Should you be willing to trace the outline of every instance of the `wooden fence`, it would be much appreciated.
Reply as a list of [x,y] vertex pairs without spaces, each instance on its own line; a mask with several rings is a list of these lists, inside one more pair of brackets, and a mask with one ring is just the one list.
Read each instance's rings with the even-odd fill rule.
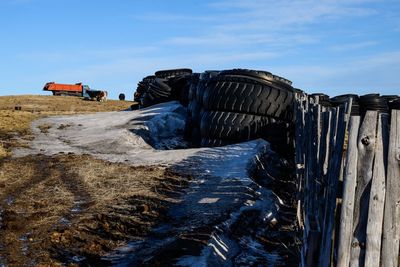
[[298,181],[298,221],[303,230],[303,245],[301,253],[301,266],[398,266],[400,230],[400,110],[392,110],[390,115],[376,111],[367,111],[364,117],[351,115],[351,102],[338,107],[325,107],[318,104],[318,97],[310,98],[303,94],[296,94],[296,174]]

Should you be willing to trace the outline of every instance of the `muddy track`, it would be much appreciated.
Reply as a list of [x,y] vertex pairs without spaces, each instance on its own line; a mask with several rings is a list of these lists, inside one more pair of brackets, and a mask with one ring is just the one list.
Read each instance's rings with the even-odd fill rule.
[[58,178],[61,182],[72,195],[73,193],[73,201],[74,205],[71,210],[71,212],[64,215],[66,218],[70,218],[71,214],[75,215],[82,212],[88,208],[94,203],[91,196],[87,189],[87,186],[77,174],[72,172],[67,172],[65,167],[62,165],[57,165]]
[[52,157],[39,155],[15,159],[7,159],[0,163],[0,265],[34,266],[40,264],[60,263],[99,266],[108,262],[102,260],[103,255],[128,241],[142,239],[156,223],[169,219],[165,216],[167,207],[171,205],[187,184],[187,178],[181,177],[157,167],[132,167],[127,165],[96,160],[89,156],[63,155]]
[[[30,258],[29,252],[32,238],[36,230],[41,231],[41,229],[37,229],[35,223],[43,218],[42,217],[51,215],[42,210],[40,206],[45,205],[41,197],[35,198],[27,198],[27,191],[37,190],[40,195],[39,185],[58,185],[63,186],[68,190],[67,194],[72,194],[74,205],[71,210],[65,209],[63,213],[55,217],[67,218],[71,218],[71,211],[81,211],[82,207],[90,202],[90,195],[86,192],[85,187],[76,175],[67,175],[65,169],[60,163],[58,159],[41,158],[32,162],[30,175],[27,179],[14,187],[7,188],[2,194],[3,201],[0,209],[3,210],[2,222],[0,234],[0,243],[4,254],[8,256],[10,263],[23,261],[27,264],[36,264]],[[33,210],[29,210],[22,206],[27,202],[31,202]],[[41,238],[35,241],[34,246],[46,242]],[[51,223],[56,224],[57,220],[51,220]],[[18,237],[17,241],[14,237]],[[18,169],[14,171],[17,173]]]

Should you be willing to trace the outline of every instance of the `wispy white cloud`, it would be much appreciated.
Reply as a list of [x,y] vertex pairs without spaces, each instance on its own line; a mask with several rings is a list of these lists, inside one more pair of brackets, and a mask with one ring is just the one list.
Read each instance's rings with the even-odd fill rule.
[[230,34],[221,32],[220,34],[215,33],[211,34],[196,36],[185,36],[173,37],[166,40],[165,41],[166,44],[177,45],[198,45],[221,46],[228,47],[232,46],[251,45],[268,45],[269,47],[273,47],[277,46],[284,47],[293,46],[301,44],[310,44],[315,43],[319,40],[317,36],[312,36],[303,34],[299,34],[285,35],[286,34],[279,35],[271,33],[264,33],[266,34],[258,33],[244,33]]
[[[220,1],[211,5],[222,10],[232,9],[236,9],[236,12],[230,15],[234,18],[239,19],[240,24],[227,26],[227,29],[236,29],[244,29],[245,27],[249,29],[259,29],[266,26],[272,31],[276,26],[278,30],[282,30],[282,27],[297,26],[305,25],[316,22],[320,23],[324,20],[328,20],[337,19],[348,16],[354,17],[357,16],[367,16],[377,13],[374,9],[368,8],[361,5],[367,1],[341,1],[293,0],[271,1],[257,0],[252,1],[238,0],[234,1]],[[246,21],[243,26],[243,21]]]
[[[210,50],[221,47],[233,47],[240,48],[246,51],[251,47],[263,46],[268,50],[275,53],[280,50],[285,53],[286,48],[318,43],[320,39],[329,33],[310,31],[311,27],[326,22],[330,22],[344,18],[365,17],[376,14],[374,9],[364,6],[365,0],[336,1],[332,0],[296,0],[292,1],[286,0],[279,1],[261,0],[248,1],[244,0],[216,1],[209,6],[215,11],[207,19],[213,22],[204,26],[205,30],[173,36],[166,39],[161,43],[177,46],[186,46],[209,47]],[[181,20],[187,18],[185,17],[171,15],[166,18]],[[196,15],[189,17],[188,21],[196,19]],[[199,15],[200,20],[205,18]]]
[[351,50],[355,50],[364,48],[378,45],[380,43],[377,41],[364,41],[366,42],[352,43],[348,43],[339,45],[335,45],[331,47],[331,50],[339,52],[347,51]]
[[22,52],[17,55],[17,59],[28,60],[37,60],[49,62],[67,62],[80,61],[84,58],[86,62],[97,61],[103,61],[112,60],[118,58],[130,58],[147,55],[157,50],[156,46],[139,46],[137,47],[112,47],[101,49],[91,49],[93,48],[74,50],[37,51]]
[[392,78],[398,76],[400,69],[400,51],[391,51],[367,56],[359,57],[349,60],[344,59],[337,63],[328,65],[324,64],[313,65],[307,64],[289,65],[282,67],[275,67],[274,71],[295,81],[294,86],[302,88],[309,92],[323,92],[333,96],[338,94],[351,93],[363,94],[375,92],[383,94],[388,94],[399,93],[399,91],[393,91],[394,88],[400,88],[400,80]]

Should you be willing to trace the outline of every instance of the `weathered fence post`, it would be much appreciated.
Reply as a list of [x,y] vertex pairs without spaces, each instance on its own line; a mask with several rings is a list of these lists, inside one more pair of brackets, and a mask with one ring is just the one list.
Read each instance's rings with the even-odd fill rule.
[[358,160],[357,167],[358,171],[357,178],[357,185],[355,197],[354,218],[353,226],[354,231],[351,249],[351,255],[350,266],[364,266],[365,256],[366,229],[367,223],[368,210],[371,180],[372,178],[372,169],[375,152],[376,132],[378,113],[377,111],[367,111],[363,122],[359,131],[358,144]]
[[391,122],[389,146],[388,156],[387,179],[387,188],[385,201],[384,220],[384,225],[382,245],[382,266],[387,267],[398,267],[399,248],[400,230],[400,110],[393,110],[391,116]]
[[[389,115],[383,112],[368,110],[361,122],[361,116],[350,116],[350,110],[345,114],[343,106],[333,108],[316,105],[311,98],[298,108],[302,115],[296,117],[296,131],[300,131],[296,138],[296,162],[302,166],[296,170],[301,181],[299,200],[299,213],[304,221],[303,245],[301,259],[301,266],[319,266],[323,267],[336,266],[345,267],[350,266],[371,267],[379,266],[399,267],[400,231],[400,110],[392,110],[389,132]],[[341,199],[338,184],[343,177],[343,193]],[[349,134],[346,148],[344,148],[345,133]]]
[[385,174],[387,158],[386,159],[387,153],[388,131],[388,114],[379,114],[376,140],[375,153],[371,186],[369,201],[368,217],[366,233],[366,243],[365,266],[379,266],[380,260],[382,233],[384,209],[385,191],[385,180],[386,176]]
[[360,116],[353,116],[350,118],[349,133],[348,148],[346,157],[344,179],[342,207],[341,213],[340,228],[338,250],[338,256],[337,267],[345,267],[349,265],[350,257],[350,252],[352,236],[353,222],[354,204],[357,174],[357,165],[358,155],[357,144],[360,122]]
[[302,213],[302,209],[304,204],[303,198],[304,182],[304,171],[305,157],[304,150],[305,138],[304,134],[306,109],[305,106],[309,107],[308,106],[308,99],[304,94],[300,93],[296,93],[296,97],[295,108],[296,112],[295,117],[295,142],[296,168],[296,172],[298,191],[298,198],[297,217],[300,227],[304,229],[304,218]]
[[336,109],[333,109],[334,117],[332,128],[330,144],[332,151],[329,166],[326,194],[326,201],[324,221],[324,228],[322,234],[322,239],[318,265],[324,267],[328,267],[331,261],[332,238],[334,229],[334,218],[336,203],[337,190],[341,167],[343,147],[346,127],[344,106]]

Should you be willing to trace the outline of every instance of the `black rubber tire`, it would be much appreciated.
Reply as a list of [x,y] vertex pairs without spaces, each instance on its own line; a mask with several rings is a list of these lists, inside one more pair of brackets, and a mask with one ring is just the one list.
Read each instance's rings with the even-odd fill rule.
[[190,80],[191,76],[189,75],[179,75],[181,76],[176,76],[168,79],[166,82],[170,87],[171,89],[171,98],[179,101],[183,106],[187,106],[188,104],[188,99]]
[[294,92],[300,94],[304,94],[304,91],[301,89],[297,88],[293,88]]
[[284,134],[287,123],[270,117],[256,115],[231,112],[217,111],[204,111],[201,117],[200,129],[202,138],[219,139],[237,141],[244,141],[267,136],[278,136]]
[[150,75],[145,77],[144,77],[142,81],[145,82],[153,82],[157,77],[154,75]]
[[162,70],[155,72],[155,76],[158,78],[171,78],[177,76],[186,75],[190,75],[192,74],[192,70],[187,68],[182,68],[180,69],[176,69]]
[[389,110],[388,101],[386,98],[382,97],[378,94],[368,94],[366,95],[360,96],[359,102],[360,106],[360,110],[361,116],[365,115],[365,113],[369,110],[379,111],[381,113],[389,113]]
[[359,96],[355,94],[346,94],[344,95],[340,95],[329,99],[329,102],[335,107],[350,101],[351,98],[352,100],[351,115],[354,116],[360,115]]
[[201,80],[201,78],[197,86],[196,90],[195,99],[198,103],[202,104],[203,103],[203,99],[204,93],[205,92],[208,80]]
[[234,69],[230,70],[226,70],[222,71],[219,75],[240,76],[251,77],[264,80],[270,82],[274,83],[279,86],[287,87],[287,88],[291,89],[292,82],[284,78],[266,71],[257,70],[243,69]]
[[125,101],[125,94],[121,93],[120,95],[119,93],[119,100],[124,101]]
[[389,104],[389,108],[392,110],[400,110],[400,97],[397,97],[397,98],[390,101]]
[[202,105],[203,104],[203,100],[204,92],[206,89],[208,81],[212,78],[217,76],[220,72],[218,71],[206,71],[200,74],[198,84],[196,88],[196,95],[195,99]]
[[140,99],[141,107],[147,107],[152,105],[170,101],[172,100],[171,95],[171,90],[170,85],[166,84],[166,80],[157,78],[150,84],[148,90],[144,93],[142,98]]
[[390,102],[399,98],[399,96],[397,95],[383,95],[380,97],[384,98],[389,102]]
[[293,89],[275,87],[272,83],[268,83],[258,79],[245,77],[231,76],[225,76],[220,74],[208,81],[203,98],[203,104],[206,110],[215,110],[231,112],[237,112],[278,118],[285,121],[292,121],[293,117],[293,103],[294,98]]
[[273,75],[273,78],[276,80],[286,84],[287,85],[292,86],[292,81],[289,80],[283,77],[277,75]]
[[323,93],[315,93],[308,96],[313,99],[314,99],[314,101],[323,106],[328,107],[332,107],[332,102],[331,104],[329,95],[327,95]]
[[201,125],[200,124],[201,117],[200,116],[202,107],[201,106],[196,100],[192,100],[194,101],[191,101],[188,107],[188,111],[190,112],[190,117],[192,118],[193,124],[197,125]]
[[200,146],[219,146],[241,142],[262,138],[270,143],[272,149],[281,155],[290,157],[293,156],[294,150],[293,140],[294,132],[293,124],[268,117],[249,114],[238,113],[218,111],[202,111],[201,122],[200,128],[202,141]]
[[147,76],[142,79],[143,80],[139,82],[135,93],[134,94],[134,101],[140,103],[143,96],[145,92],[147,92],[150,83],[154,81],[156,77],[153,75],[149,76]]
[[151,75],[143,78],[142,81],[139,82],[136,91],[137,93],[142,94],[148,90],[148,88],[149,84],[155,81],[156,77],[155,75]]
[[196,90],[199,82],[200,74],[201,73],[193,73],[191,76],[190,80],[188,96],[188,100],[191,101],[195,99],[196,97]]

